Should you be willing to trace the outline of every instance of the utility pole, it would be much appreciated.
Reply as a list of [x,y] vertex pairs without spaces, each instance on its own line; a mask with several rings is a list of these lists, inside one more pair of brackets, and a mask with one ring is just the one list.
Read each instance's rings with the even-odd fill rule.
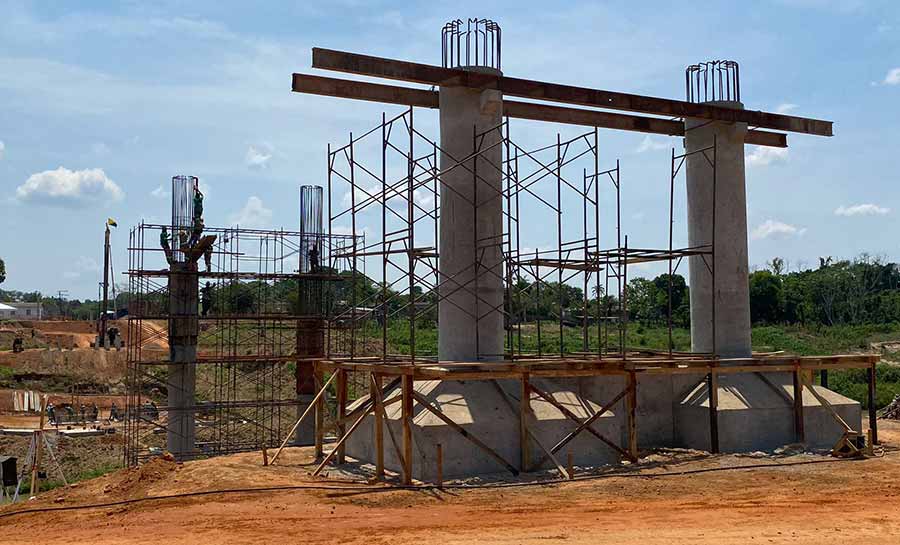
[[110,242],[110,226],[108,221],[105,227],[103,278],[103,289],[99,330],[99,341],[98,346],[106,346],[107,342],[106,338],[107,334],[107,321],[109,272]]

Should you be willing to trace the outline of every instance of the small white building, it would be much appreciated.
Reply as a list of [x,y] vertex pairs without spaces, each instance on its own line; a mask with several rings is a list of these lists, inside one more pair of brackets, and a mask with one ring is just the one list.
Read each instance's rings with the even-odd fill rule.
[[8,302],[6,303],[0,303],[0,319],[36,320],[42,320],[42,304],[38,302]]

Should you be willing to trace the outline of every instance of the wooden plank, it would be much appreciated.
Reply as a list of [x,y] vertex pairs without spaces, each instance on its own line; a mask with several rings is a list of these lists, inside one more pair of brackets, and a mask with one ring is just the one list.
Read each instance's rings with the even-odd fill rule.
[[[520,451],[520,468],[524,473],[530,465],[530,446],[528,442],[528,423],[531,417],[531,405],[530,403],[531,393],[529,385],[529,374],[523,373],[520,383],[519,433]],[[505,393],[494,380],[495,385],[505,398]]]
[[867,373],[868,384],[867,393],[869,427],[871,431],[872,441],[872,445],[879,444],[877,429],[877,413],[875,405],[876,401],[876,366],[873,362],[869,368],[868,366]]
[[630,372],[628,378],[628,385],[629,391],[627,397],[627,420],[628,428],[627,432],[628,440],[628,451],[633,461],[636,460],[638,456],[636,421],[637,391],[637,382],[635,372]]
[[629,392],[630,388],[626,386],[614,399],[604,406],[592,416],[584,421],[575,429],[558,442],[555,446],[550,449],[551,452],[557,452],[578,435],[604,414],[614,405],[625,396]]
[[359,416],[359,417],[350,427],[340,439],[335,447],[322,461],[317,467],[312,474],[314,476],[318,476],[327,463],[337,454],[343,451],[344,445],[346,441],[359,426],[368,414],[368,411]]
[[402,429],[403,465],[403,484],[408,485],[412,483],[412,432],[411,423],[413,415],[413,401],[415,394],[413,387],[414,383],[412,376],[403,376],[401,384],[402,407],[401,412]]
[[846,432],[851,432],[860,433],[851,428],[844,419],[840,416],[832,405],[822,396],[817,392],[812,384],[801,375],[801,379],[802,383],[819,402],[824,407],[828,410],[834,419],[843,427]]
[[[564,107],[508,100],[503,100],[503,114],[512,118],[593,127],[675,136],[684,136],[684,123],[680,121],[585,109]],[[439,94],[435,91],[295,73],[292,86],[294,92],[435,109],[439,107]],[[744,141],[749,144],[773,147],[788,147],[786,134],[755,130],[749,130]]]
[[340,368],[337,372],[336,392],[337,404],[337,412],[336,419],[338,423],[337,428],[338,447],[337,452],[337,463],[342,465],[345,461],[345,450],[343,446],[343,438],[346,432],[346,427],[344,420],[346,414],[347,398],[347,371]]
[[[324,452],[323,446],[324,442],[324,431],[325,423],[324,419],[325,405],[325,396],[323,395],[315,405],[315,438],[314,455],[316,460],[323,456]],[[315,380],[317,385],[320,389],[323,383],[324,375],[322,369],[318,363],[316,363]],[[331,377],[329,377],[329,382],[334,376],[333,372]]]
[[715,454],[719,452],[718,406],[718,374],[716,369],[712,369],[708,375],[709,418],[710,438],[710,452]]
[[379,377],[374,373],[370,373],[370,397],[374,400],[373,426],[373,430],[375,450],[375,475],[378,480],[383,480],[384,476],[384,440],[383,419],[384,413],[383,400],[380,394],[381,385]]
[[796,440],[799,443],[805,443],[804,423],[803,406],[802,385],[800,375],[802,371],[796,367],[792,373],[793,383],[793,388],[794,424]]
[[542,100],[675,117],[708,119],[729,122],[741,122],[756,127],[824,136],[833,136],[832,122],[828,121],[752,110],[739,110],[704,104],[529,80],[389,59],[313,47],[312,56],[312,66],[316,68],[368,76],[441,86],[463,86],[484,89],[496,89],[507,95]]
[[519,475],[518,469],[508,462],[493,449],[445,415],[438,409],[432,406],[426,399],[414,391],[412,394],[414,398],[422,407],[430,412],[461,435],[477,446],[503,466],[514,475]]
[[[570,410],[551,396],[533,385],[531,385],[531,389],[540,397],[555,407],[565,416],[580,426],[584,421],[576,415]],[[635,463],[636,459],[627,450],[623,449],[597,431],[591,426],[587,426],[585,430],[617,452],[623,457]],[[536,466],[542,464],[544,460],[541,460]]]
[[294,434],[296,430],[309,413],[317,407],[328,387],[336,376],[333,374],[325,384],[325,385],[321,387],[311,403],[301,415],[288,433],[269,463],[273,466],[290,439]]
[[[520,426],[524,433],[526,446],[529,438],[545,453],[541,463],[548,458],[552,461],[562,476],[572,478],[572,473],[564,468],[556,457],[546,447],[531,430],[528,426],[520,422]],[[496,380],[491,380],[492,383],[512,413],[516,415],[517,411],[509,397]],[[522,414],[522,400],[527,399],[530,403],[530,393],[525,397],[520,398],[520,409],[517,413]],[[530,464],[523,464],[520,468],[520,472],[526,472]],[[536,464],[535,468],[539,467],[540,464]]]

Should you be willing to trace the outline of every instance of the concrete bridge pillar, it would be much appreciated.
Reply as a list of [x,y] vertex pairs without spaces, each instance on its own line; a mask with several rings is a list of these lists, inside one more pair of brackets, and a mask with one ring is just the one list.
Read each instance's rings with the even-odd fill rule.
[[[714,244],[714,256],[692,256],[689,263],[692,351],[697,352],[715,352],[724,357],[747,357],[751,355],[748,248],[745,176],[744,143],[747,127],[745,123],[730,123],[688,118],[685,122],[685,150],[688,154],[716,145],[714,150],[687,156],[686,163],[689,246],[693,247]],[[716,101],[706,103],[741,110],[744,105],[735,101]]]
[[[439,248],[440,293],[442,298],[439,304],[439,359],[462,361],[502,359],[504,350],[503,290],[502,235],[502,158],[500,124],[502,120],[502,94],[496,90],[480,90],[463,87],[441,87],[439,95],[440,117],[441,174]],[[454,166],[461,160],[472,155],[476,149],[487,150],[473,160],[464,161],[464,166]],[[477,66],[471,70],[500,74],[499,70]]]
[[199,290],[196,263],[191,260],[185,262],[172,262],[170,266],[169,285],[169,339],[170,353],[167,380],[168,397],[167,450],[178,460],[189,459],[195,450],[195,399],[197,340],[199,329],[198,314]]

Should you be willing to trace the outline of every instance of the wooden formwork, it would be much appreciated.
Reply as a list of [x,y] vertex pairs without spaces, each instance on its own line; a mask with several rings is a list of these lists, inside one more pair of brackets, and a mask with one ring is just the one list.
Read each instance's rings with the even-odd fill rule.
[[[639,449],[636,417],[638,378],[645,375],[699,374],[709,385],[710,452],[718,452],[717,390],[719,376],[753,372],[767,382],[766,373],[791,373],[794,396],[783,395],[793,408],[794,426],[797,442],[804,442],[803,415],[803,391],[809,391],[847,432],[861,432],[851,428],[813,387],[812,373],[818,371],[824,379],[831,370],[862,368],[868,371],[868,418],[873,442],[877,444],[877,424],[875,406],[875,366],[881,357],[874,354],[819,356],[795,356],[780,354],[756,354],[750,358],[723,359],[702,354],[680,353],[656,353],[645,351],[599,357],[587,354],[568,357],[519,358],[513,361],[489,362],[458,362],[410,361],[409,356],[392,358],[336,358],[315,362],[318,387],[314,408],[317,434],[315,446],[320,462],[314,473],[318,475],[331,461],[344,463],[346,441],[361,425],[367,416],[372,414],[376,478],[383,479],[385,475],[383,429],[387,427],[393,448],[401,462],[401,477],[404,484],[412,483],[413,417],[415,405],[432,414],[514,474],[535,470],[549,459],[564,476],[572,477],[571,472],[556,456],[556,452],[585,431],[616,451],[624,459],[636,461]],[[520,446],[533,443],[544,455],[531,461],[529,450],[521,448],[516,465],[504,458],[479,438],[455,422],[413,389],[415,381],[428,380],[493,381],[502,398],[519,417]],[[531,382],[532,377],[566,378],[616,376],[625,377],[625,388],[586,419],[579,417]],[[577,427],[552,446],[542,444],[527,426],[530,404],[534,397],[549,402]],[[595,430],[591,424],[621,401],[625,411],[627,441],[620,446]],[[364,374],[370,381],[369,393],[356,400],[354,409],[348,412],[347,377],[350,373]],[[384,407],[401,402],[401,436],[397,438],[385,421],[387,417]],[[522,401],[517,408],[497,383],[499,379],[519,381]],[[325,426],[326,391],[334,383],[338,410],[331,425]],[[330,452],[325,453],[324,438],[329,430],[335,433],[337,440]],[[396,390],[400,391],[385,400],[386,393]]]

